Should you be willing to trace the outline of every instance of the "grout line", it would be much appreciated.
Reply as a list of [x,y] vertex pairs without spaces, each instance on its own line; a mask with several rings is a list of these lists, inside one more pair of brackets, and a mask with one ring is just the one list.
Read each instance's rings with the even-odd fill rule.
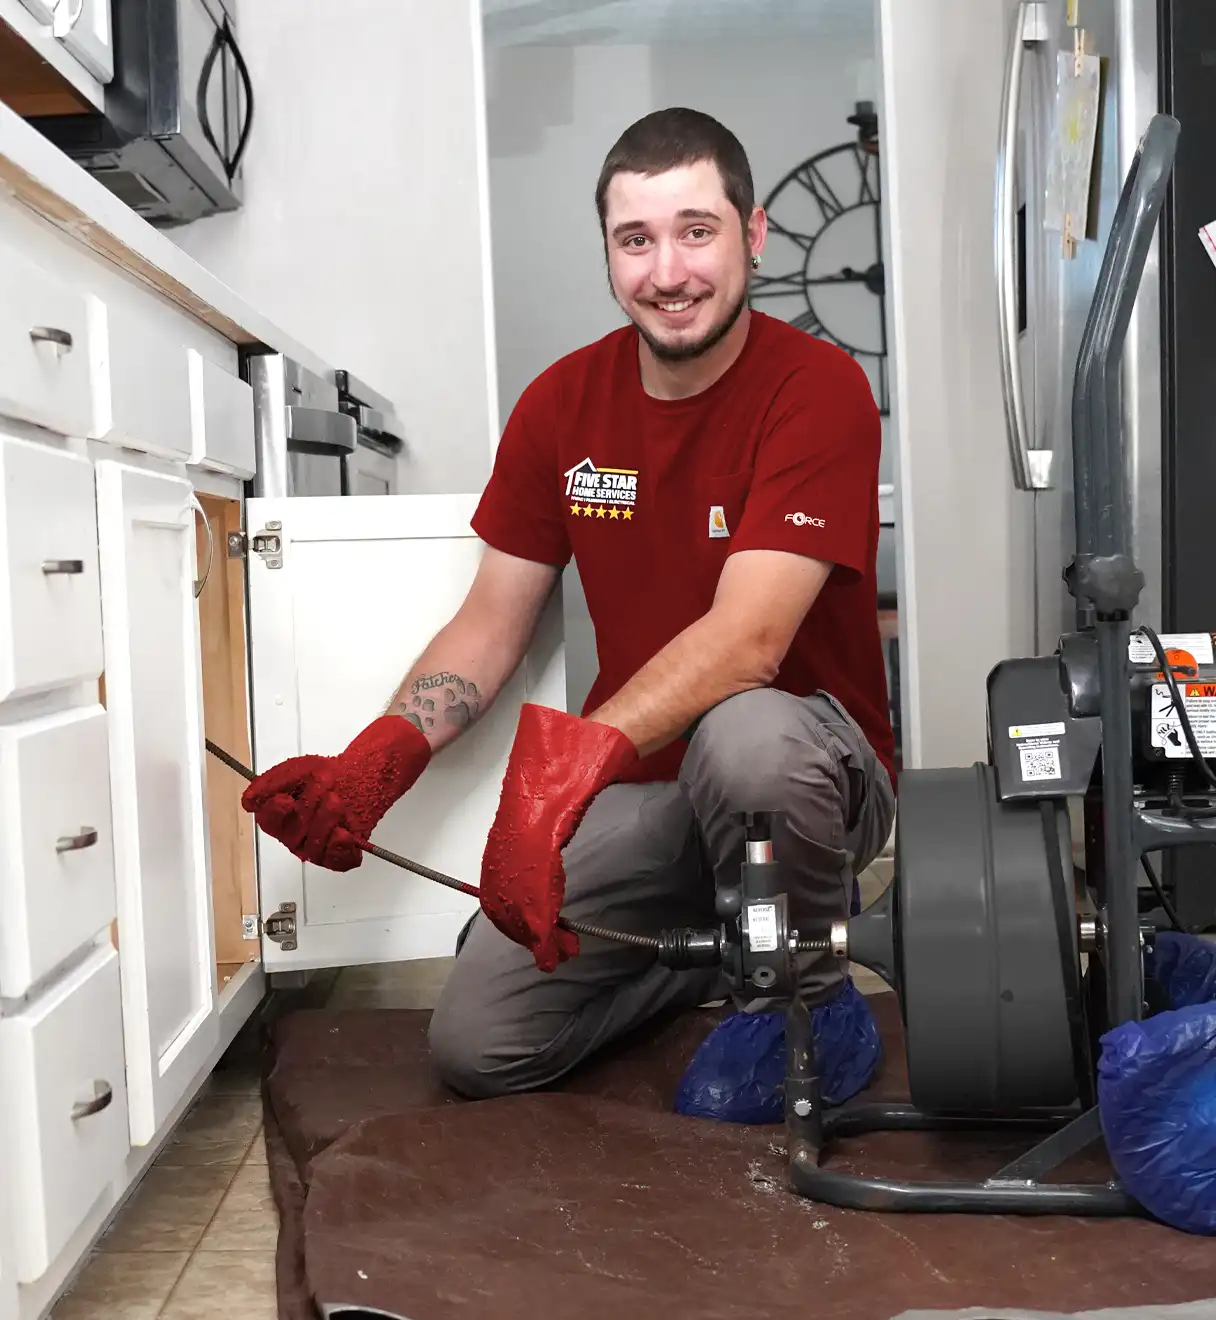
[[181,1282],[198,1253],[209,1229],[215,1221],[230,1195],[238,1174],[252,1148],[255,1134],[240,1161],[236,1164],[220,1199],[206,1223],[198,1240],[189,1253],[178,1276],[157,1313],[158,1319],[163,1316],[178,1291]]

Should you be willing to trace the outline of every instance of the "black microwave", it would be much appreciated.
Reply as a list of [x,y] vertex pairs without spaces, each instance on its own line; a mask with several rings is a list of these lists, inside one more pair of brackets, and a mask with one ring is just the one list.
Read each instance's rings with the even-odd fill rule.
[[28,122],[151,223],[163,226],[182,224],[210,214],[239,209],[242,199],[241,166],[253,121],[253,86],[237,40],[235,0],[111,0],[115,75],[106,87],[103,110],[99,113],[31,118]]

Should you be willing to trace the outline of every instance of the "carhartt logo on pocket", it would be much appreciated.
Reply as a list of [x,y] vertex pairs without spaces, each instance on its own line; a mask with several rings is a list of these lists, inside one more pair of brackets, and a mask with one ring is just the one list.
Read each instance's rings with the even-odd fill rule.
[[730,536],[725,517],[723,506],[712,506],[709,512],[709,537],[714,538],[725,538]]

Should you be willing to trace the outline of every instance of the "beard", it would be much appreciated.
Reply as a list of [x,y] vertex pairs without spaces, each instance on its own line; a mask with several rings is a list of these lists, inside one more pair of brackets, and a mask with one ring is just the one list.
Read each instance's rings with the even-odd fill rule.
[[669,343],[657,338],[637,319],[630,317],[638,332],[656,359],[668,363],[675,363],[693,360],[709,352],[725,337],[737,322],[748,302],[749,291],[747,286],[737,301],[717,323],[713,325],[698,339],[683,342]]

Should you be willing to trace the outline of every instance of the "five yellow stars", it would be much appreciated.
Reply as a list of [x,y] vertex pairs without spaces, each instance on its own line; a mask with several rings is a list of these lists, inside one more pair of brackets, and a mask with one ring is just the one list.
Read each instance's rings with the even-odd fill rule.
[[615,507],[584,505],[575,502],[571,507],[571,514],[576,516],[580,514],[589,518],[593,516],[600,518],[631,520],[633,516],[633,510],[629,508],[620,509]]

